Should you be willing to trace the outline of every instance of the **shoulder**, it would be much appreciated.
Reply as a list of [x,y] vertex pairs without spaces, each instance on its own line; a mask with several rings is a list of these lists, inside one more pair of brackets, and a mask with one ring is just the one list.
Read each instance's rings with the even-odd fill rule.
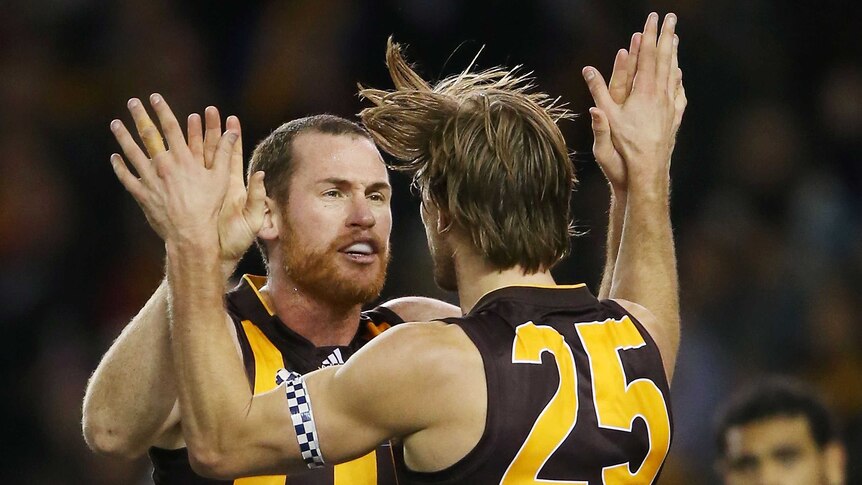
[[[332,381],[340,394],[350,401],[352,406],[363,410],[367,419],[399,433],[410,433],[436,424],[448,414],[460,412],[452,407],[458,403],[457,396],[467,393],[484,372],[481,355],[460,327],[440,322],[416,322],[398,325],[383,333],[365,346],[336,371]],[[401,416],[403,409],[411,409],[410,417]]]
[[347,361],[338,372],[352,375],[373,376],[377,380],[383,380],[391,389],[408,388],[421,382],[423,386],[434,386],[438,381],[443,382],[453,379],[465,368],[477,363],[481,366],[481,356],[478,350],[460,327],[440,322],[415,322],[397,325],[371,341]]
[[387,301],[379,306],[394,312],[406,322],[421,322],[461,316],[461,311],[459,307],[437,299],[417,296],[410,296],[406,297],[402,297]]
[[619,299],[612,300],[619,305],[628,313],[638,321],[656,344],[659,350],[666,375],[669,383],[671,381],[675,364],[678,345],[678,340],[668,332],[667,328],[659,322],[657,317],[647,308],[639,304],[627,300]]
[[435,367],[446,367],[453,361],[457,362],[465,355],[476,349],[472,342],[459,326],[437,321],[424,321],[407,323],[395,326],[367,344],[357,355],[364,354],[371,354],[377,359],[391,360],[397,358],[403,358],[405,367],[421,367],[425,365],[435,364]]

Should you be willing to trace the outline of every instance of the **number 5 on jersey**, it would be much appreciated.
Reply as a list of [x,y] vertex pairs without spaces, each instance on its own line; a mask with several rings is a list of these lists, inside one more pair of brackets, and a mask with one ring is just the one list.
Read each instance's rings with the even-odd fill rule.
[[[621,319],[575,324],[577,331],[588,357],[592,379],[592,391],[599,427],[631,432],[634,419],[640,417],[646,422],[650,449],[638,470],[631,472],[629,462],[603,468],[603,483],[607,485],[628,484],[648,484],[653,482],[668,452],[670,441],[670,421],[664,397],[656,384],[648,379],[638,379],[627,383],[619,351],[638,348],[646,344],[633,322],[627,316]],[[538,475],[542,467],[575,427],[577,418],[577,376],[572,350],[561,334],[550,326],[539,326],[530,322],[517,326],[512,357],[513,363],[541,364],[541,354],[547,351],[553,355],[560,375],[560,381],[557,391],[543,410],[501,481],[501,485],[526,484],[587,485],[584,481],[540,480]]]

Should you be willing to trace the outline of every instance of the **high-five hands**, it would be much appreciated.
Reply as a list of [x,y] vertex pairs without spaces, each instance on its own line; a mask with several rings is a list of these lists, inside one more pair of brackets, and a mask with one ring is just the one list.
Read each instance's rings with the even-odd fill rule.
[[594,153],[599,164],[614,189],[625,190],[634,178],[644,182],[653,182],[666,185],[669,166],[677,132],[687,103],[677,56],[679,40],[675,33],[676,17],[673,13],[667,15],[658,35],[658,15],[654,12],[648,16],[643,34],[634,34],[628,51],[621,49],[615,59],[610,85],[606,85],[602,75],[593,67],[585,67],[582,71],[597,107],[590,109],[594,134]]
[[141,178],[135,178],[119,154],[112,155],[111,162],[117,177],[142,208],[151,226],[164,239],[211,236],[218,237],[222,259],[235,264],[252,242],[263,221],[265,194],[262,171],[253,175],[246,190],[242,173],[242,151],[239,120],[233,115],[226,120],[227,131],[222,135],[220,118],[217,108],[206,108],[206,132],[202,128],[200,115],[193,114],[188,117],[188,143],[184,138],[180,126],[166,102],[159,94],[153,94],[150,100],[168,144],[167,150],[160,134],[140,100],[133,98],[127,103],[149,159],[120,120],[113,120],[111,128],[125,155]]

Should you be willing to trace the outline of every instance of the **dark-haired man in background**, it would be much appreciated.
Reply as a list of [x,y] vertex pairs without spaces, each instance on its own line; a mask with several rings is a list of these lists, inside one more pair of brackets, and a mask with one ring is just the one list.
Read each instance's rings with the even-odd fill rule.
[[840,485],[845,484],[845,468],[846,454],[833,417],[814,391],[797,382],[779,378],[770,378],[743,389],[733,396],[718,415],[716,436],[719,455],[717,468],[727,485]]

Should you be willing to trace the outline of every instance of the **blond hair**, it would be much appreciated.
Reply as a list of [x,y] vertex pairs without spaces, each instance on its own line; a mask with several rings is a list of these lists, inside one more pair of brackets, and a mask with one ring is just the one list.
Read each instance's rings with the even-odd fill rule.
[[474,245],[495,268],[506,269],[519,265],[528,273],[549,269],[568,253],[571,224],[569,204],[575,177],[564,139],[556,122],[572,115],[546,94],[534,91],[529,75],[498,67],[475,73],[470,72],[472,65],[463,72],[432,85],[420,77],[401,56],[401,47],[390,38],[386,49],[387,64],[395,89],[391,91],[360,88],[360,94],[375,105],[361,111],[360,117],[377,144],[397,160],[392,168],[411,172],[424,200],[429,200],[448,215],[452,224],[464,230]]

